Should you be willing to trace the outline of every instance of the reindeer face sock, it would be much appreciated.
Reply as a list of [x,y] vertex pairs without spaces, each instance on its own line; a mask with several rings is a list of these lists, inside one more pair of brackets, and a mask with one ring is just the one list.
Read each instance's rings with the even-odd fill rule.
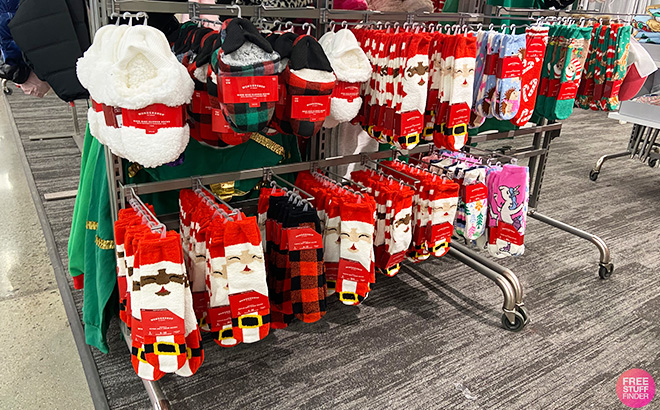
[[534,110],[534,105],[539,84],[543,60],[548,40],[548,27],[537,27],[533,26],[526,29],[526,47],[524,55],[521,83],[522,84],[520,106],[518,112],[511,121],[514,125],[523,126],[528,122],[532,115]]
[[515,165],[505,165],[491,184],[495,192],[490,194],[493,210],[497,220],[497,225],[490,228],[488,249],[490,254],[499,258],[507,256],[518,256],[524,254],[524,245],[523,241],[525,232],[529,181],[528,168]]
[[229,284],[229,298],[231,309],[234,338],[240,342],[251,343],[261,340],[267,336],[270,328],[270,310],[263,251],[258,225],[255,216],[237,221],[229,221],[225,229],[225,253],[227,264],[227,276]]
[[522,61],[524,57],[526,44],[526,38],[525,34],[515,35],[506,35],[502,42],[498,64],[497,83],[497,103],[495,107],[494,116],[502,120],[510,120],[517,114],[520,106],[521,81],[522,71]]
[[174,372],[183,366],[187,359],[185,332],[185,294],[188,289],[187,280],[183,266],[183,258],[180,246],[180,238],[178,234],[173,232],[169,232],[165,238],[149,239],[142,239],[139,244],[138,252],[136,256],[136,264],[139,268],[139,283],[140,295],[138,301],[134,300],[132,309],[140,311],[144,337],[144,351],[146,360],[153,366],[161,371],[168,373]]
[[359,203],[346,200],[340,205],[340,213],[341,221],[339,274],[336,287],[340,300],[346,305],[356,305],[360,303],[367,297],[369,290],[369,284],[375,282],[375,273],[373,241],[375,204],[371,198],[365,198]]

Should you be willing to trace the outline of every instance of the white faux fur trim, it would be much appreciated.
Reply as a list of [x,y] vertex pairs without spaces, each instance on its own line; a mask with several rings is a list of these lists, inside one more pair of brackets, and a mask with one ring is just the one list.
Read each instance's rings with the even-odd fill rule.
[[179,106],[190,102],[195,85],[186,70],[171,52],[167,40],[162,32],[149,26],[134,26],[129,28],[122,38],[117,50],[117,62],[111,66],[109,74],[108,100],[109,104],[131,109],[140,109],[152,104],[161,103],[170,106]]
[[323,49],[327,57],[329,58],[332,51],[332,47],[331,46],[335,36],[335,33],[332,31],[328,31],[319,39],[319,43]]
[[194,70],[193,75],[197,80],[203,83],[206,83],[208,75],[208,68],[209,64],[207,63],[200,67],[198,67]]
[[269,53],[253,43],[249,42],[246,42],[236,50],[228,54],[222,54],[220,57],[224,63],[230,66],[240,66],[251,65],[267,61],[271,61],[279,59],[280,55],[276,52]]
[[330,46],[331,50],[329,57],[332,67],[337,77],[340,81],[353,82],[362,82],[367,81],[370,77],[372,72],[371,65],[366,55],[359,45],[353,33],[347,29],[343,29],[336,33]]
[[115,29],[118,27],[114,25],[107,25],[100,28],[95,34],[93,43],[90,46],[78,60],[76,65],[77,75],[80,82],[85,88],[89,90],[91,94],[94,87],[96,70],[95,69],[100,59],[106,58],[103,53],[104,51],[104,39],[109,39]]
[[291,73],[307,81],[312,82],[326,83],[327,82],[334,82],[336,78],[334,74],[335,73],[318,70],[305,68],[300,70],[291,70]]
[[121,138],[126,156],[124,158],[142,165],[148,168],[156,167],[176,160],[185,149],[189,140],[189,128],[186,124],[184,127],[161,128],[154,134],[147,134],[145,130],[124,126],[121,130]]
[[331,107],[329,117],[335,120],[339,123],[343,122],[347,122],[353,119],[358,113],[361,107],[362,103],[362,98],[358,97],[351,102],[345,99],[337,98],[331,98]]
[[98,132],[101,138],[105,141],[105,145],[109,147],[113,154],[123,158],[127,158],[124,151],[123,142],[121,138],[121,132],[119,128],[110,127],[105,124],[105,117],[101,118],[97,117],[98,125]]
[[87,116],[88,120],[89,128],[91,135],[95,137],[101,144],[106,145],[105,141],[99,131],[100,126],[98,120],[104,120],[103,113],[97,113],[92,107],[88,108]]

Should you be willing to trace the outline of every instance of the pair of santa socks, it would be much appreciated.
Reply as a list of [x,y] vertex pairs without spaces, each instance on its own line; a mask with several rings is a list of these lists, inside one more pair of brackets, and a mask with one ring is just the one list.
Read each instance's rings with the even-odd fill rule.
[[502,167],[494,167],[488,174],[487,180],[488,192],[488,205],[489,213],[488,224],[489,228],[488,239],[488,250],[491,255],[500,258],[508,256],[521,256],[524,252],[524,239],[529,191],[529,172],[527,167],[510,164],[506,164]]
[[187,146],[189,139],[189,127],[185,122],[183,105],[190,102],[194,87],[193,83],[185,69],[171,52],[168,41],[162,32],[149,26],[123,26],[107,25],[98,30],[92,45],[77,62],[77,73],[82,85],[90,91],[92,106],[88,112],[90,131],[101,142],[109,147],[114,154],[147,167],[154,167],[177,160]]
[[203,361],[204,355],[201,346],[201,338],[192,306],[192,297],[184,264],[179,234],[171,231],[164,236],[149,229],[134,212],[123,212],[115,225],[115,232],[122,245],[117,265],[126,271],[125,286],[120,286],[120,297],[125,297],[127,307],[123,320],[131,325],[132,364],[139,377],[148,380],[157,380],[167,373],[174,373],[188,377],[195,373]]
[[351,121],[358,113],[362,105],[360,94],[361,83],[365,82],[371,77],[372,71],[371,65],[365,53],[360,46],[354,34],[349,29],[341,29],[337,33],[330,31],[324,34],[319,41],[328,59],[337,78],[337,82],[334,87],[331,102],[330,112],[323,125],[327,128],[332,128],[343,122]]

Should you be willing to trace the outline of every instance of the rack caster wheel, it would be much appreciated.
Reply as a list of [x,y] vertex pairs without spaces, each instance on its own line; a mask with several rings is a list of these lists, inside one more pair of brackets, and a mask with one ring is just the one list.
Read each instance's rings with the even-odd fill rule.
[[517,312],[520,313],[524,320],[524,324],[525,326],[528,322],[529,324],[529,314],[525,306],[517,306],[516,309]]
[[658,163],[658,159],[650,159],[648,162],[648,166],[652,168],[655,168]]
[[4,88],[3,91],[5,95],[11,95],[13,92],[13,90],[9,88]]
[[592,170],[591,170],[589,174],[589,176],[590,180],[595,182],[598,178],[599,174],[599,172]]
[[506,316],[506,314],[502,314],[501,320],[504,328],[510,331],[515,332],[519,332],[525,327],[526,323],[526,319],[517,309],[514,313],[514,323],[510,323],[509,319]]
[[613,264],[607,264],[609,265],[601,264],[599,266],[599,275],[601,279],[606,280],[604,279],[609,279],[612,274],[614,269]]

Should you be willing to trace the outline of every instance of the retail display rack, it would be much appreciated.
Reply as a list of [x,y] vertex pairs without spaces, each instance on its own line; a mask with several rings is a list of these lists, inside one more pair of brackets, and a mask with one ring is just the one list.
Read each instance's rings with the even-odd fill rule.
[[[462,24],[483,22],[494,16],[471,12],[449,13],[384,13],[372,11],[333,10],[327,0],[318,0],[317,7],[292,9],[257,6],[208,5],[204,4],[139,0],[90,0],[91,26],[92,32],[107,22],[107,17],[114,12],[155,12],[186,13],[193,17],[201,15],[236,16],[240,13],[243,17],[303,19],[313,20],[318,34],[322,34],[330,23],[351,20],[366,22],[444,22]],[[124,206],[128,191],[134,191],[137,195],[189,188],[198,180],[206,185],[224,182],[264,177],[271,173],[281,175],[318,168],[326,168],[362,162],[366,159],[378,160],[397,156],[398,151],[381,151],[342,156],[331,156],[330,141],[339,137],[337,129],[330,131],[324,131],[314,140],[311,160],[299,163],[178,179],[129,185],[124,182],[121,158],[114,156],[106,146],[105,153],[112,214],[115,219],[120,208]],[[528,160],[530,180],[529,216],[545,223],[594,243],[600,252],[599,275],[604,279],[610,276],[613,270],[608,247],[599,237],[539,213],[537,209],[551,141],[560,135],[561,123],[546,124],[530,125],[516,130],[501,132],[488,132],[470,137],[465,150],[476,156],[480,156],[481,149],[470,147],[470,144],[492,141],[531,138],[531,142],[522,148],[486,152],[487,157],[506,159]],[[520,331],[529,321],[529,315],[523,301],[523,289],[518,277],[508,268],[454,240],[450,246],[449,255],[493,281],[502,292],[503,300],[501,321],[504,328],[514,331]],[[142,381],[155,409],[169,409],[170,405],[158,382]],[[411,150],[407,154],[423,153],[429,150],[429,145],[421,145]],[[471,8],[479,6],[479,0],[464,2]],[[129,340],[127,329],[123,328],[124,337]]]

